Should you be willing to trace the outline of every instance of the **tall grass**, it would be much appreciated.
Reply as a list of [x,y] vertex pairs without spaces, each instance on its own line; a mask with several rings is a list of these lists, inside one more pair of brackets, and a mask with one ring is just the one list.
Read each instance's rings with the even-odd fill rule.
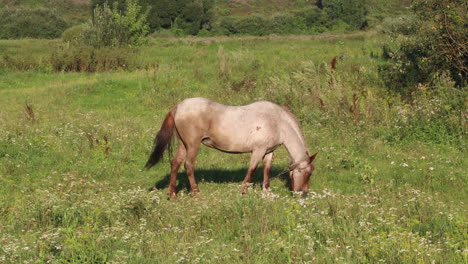
[[[57,263],[278,263],[462,263],[466,261],[466,145],[465,109],[445,108],[447,102],[462,98],[464,94],[453,94],[446,83],[445,97],[421,93],[417,103],[410,104],[385,92],[377,74],[378,54],[384,38],[376,36],[364,38],[306,39],[257,39],[218,41],[163,40],[141,47],[134,58],[147,67],[137,70],[114,70],[96,73],[46,71],[35,69],[21,71],[5,68],[0,82],[0,263],[52,262]],[[277,177],[272,180],[272,194],[263,194],[260,189],[261,176],[258,172],[247,195],[239,196],[239,190],[250,155],[233,155],[202,147],[198,156],[195,174],[202,194],[195,197],[188,195],[188,183],[182,169],[178,177],[179,202],[168,201],[166,196],[169,168],[167,160],[150,171],[142,171],[154,137],[166,112],[184,97],[204,96],[226,104],[245,104],[257,100],[272,100],[289,108],[298,116],[310,149],[319,152],[311,182],[311,194],[306,198],[296,198],[288,191],[288,178]],[[31,50],[38,45],[48,46],[51,42],[1,41],[0,49],[10,57],[19,58],[18,47]],[[285,148],[279,148],[275,156],[273,171],[274,176],[288,165],[289,159]],[[49,56],[45,49],[37,49],[34,56]],[[337,62],[333,71],[330,63],[336,56]]]

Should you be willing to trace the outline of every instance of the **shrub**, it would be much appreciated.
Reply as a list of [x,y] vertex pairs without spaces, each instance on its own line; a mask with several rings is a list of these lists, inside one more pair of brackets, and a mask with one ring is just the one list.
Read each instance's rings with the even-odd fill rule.
[[420,21],[416,19],[416,17],[412,15],[405,15],[407,16],[402,16],[394,18],[392,17],[388,17],[383,20],[380,31],[385,34],[396,35],[400,34],[405,35],[410,35],[416,33],[420,25]]
[[146,21],[147,20],[148,12],[143,12],[142,7],[138,4],[138,0],[125,0],[126,8],[124,12],[120,12],[115,8],[113,11],[113,16],[117,24],[123,28],[123,32],[121,32],[120,43],[124,45],[139,45],[143,42],[143,38],[149,33],[149,27]]
[[128,70],[136,68],[139,66],[131,58],[135,57],[135,51],[127,48],[107,47],[96,48],[89,46],[82,46],[78,47],[74,46],[63,46],[55,51],[50,58],[50,62],[54,71],[61,72],[100,72],[114,70]]
[[222,33],[232,34],[253,35],[257,35],[259,36],[273,34],[300,34],[306,32],[308,29],[306,19],[300,15],[288,14],[278,14],[270,18],[266,18],[258,16],[240,17],[223,17],[218,27],[214,26],[212,31],[216,31]]
[[273,16],[270,23],[271,25],[271,32],[279,34],[302,34],[307,30],[307,26],[305,18],[300,16],[296,16],[291,14],[278,14],[280,15]]
[[16,8],[4,8],[0,10],[0,39],[7,39],[30,38],[45,38],[50,39],[59,37],[68,26],[63,18],[53,10],[41,9],[35,9],[15,7]]
[[323,32],[327,30],[327,26],[329,23],[327,14],[323,10],[316,7],[312,7],[301,11],[296,13],[295,15],[304,19],[305,25],[309,31],[319,32]]
[[[180,20],[178,23],[178,29],[184,31],[183,34],[189,34],[196,35],[198,31],[204,28],[211,28],[211,24],[213,17],[214,0],[185,0],[181,1],[169,0],[140,0],[139,2],[143,9],[148,10],[148,16],[149,30],[153,32],[159,29],[174,29],[176,20]],[[103,4],[107,3],[111,6],[115,6],[120,12],[124,12],[127,8],[122,0],[92,0],[92,7],[102,6]]]
[[368,11],[366,0],[320,0],[321,5],[326,12],[330,20],[341,20],[349,25],[349,29],[365,29],[368,25],[367,17]]
[[[297,34],[318,33],[328,31],[343,31],[349,29],[356,29],[356,27],[347,23],[346,19],[354,23],[353,21],[342,16],[342,14],[328,14],[326,9],[321,9],[315,6],[313,6],[291,13],[278,13],[271,17],[254,16],[240,17],[229,16],[221,17],[219,23],[213,25],[211,29],[212,35],[230,35],[234,34],[251,35],[286,34]],[[365,27],[365,15],[361,24],[358,28]],[[366,9],[364,7],[363,15]]]
[[250,16],[238,20],[236,24],[237,30],[240,34],[247,34],[258,35],[260,36],[269,34],[271,31],[270,27],[271,23],[271,22],[262,17],[258,16]]
[[82,34],[81,44],[92,46],[97,48],[107,46],[122,46],[131,45],[135,46],[143,43],[143,39],[148,33],[148,26],[146,23],[146,13],[141,13],[141,6],[138,5],[138,0],[126,0],[127,9],[122,13],[118,10],[116,5],[112,10],[106,3],[102,6],[97,6],[94,10],[93,18],[84,28]]
[[78,42],[82,39],[82,35],[84,30],[86,27],[86,26],[84,23],[83,25],[79,25],[69,28],[62,33],[62,40],[63,42],[74,43]]
[[436,77],[446,74],[456,82],[456,86],[465,87],[464,81],[468,73],[467,51],[465,46],[468,41],[468,36],[466,28],[467,14],[462,0],[426,1],[418,0],[413,2],[412,8],[416,20],[410,25],[409,29],[395,24],[391,25],[390,36],[399,44],[392,49],[388,45],[384,47],[384,56],[389,59],[387,64],[381,67],[380,71],[386,84],[389,89],[396,91],[407,97],[411,96],[413,90],[423,86],[437,87],[433,84],[438,78]]
[[404,41],[397,49],[393,49],[388,45],[384,46],[384,56],[390,58],[390,63],[380,66],[379,70],[386,85],[391,90],[399,93],[405,97],[409,97],[414,89],[417,89],[418,86],[426,83],[431,79],[432,71],[428,59],[433,54],[430,48],[425,44],[430,40],[423,38],[411,38]]

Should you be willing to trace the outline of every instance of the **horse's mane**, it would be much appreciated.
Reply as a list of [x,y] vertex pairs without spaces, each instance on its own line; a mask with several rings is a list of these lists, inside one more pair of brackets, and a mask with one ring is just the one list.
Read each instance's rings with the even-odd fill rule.
[[[284,111],[289,119],[288,118],[288,122],[294,130],[301,140],[301,141],[307,150],[308,149],[307,146],[305,139],[305,137],[301,129],[300,130],[300,125],[293,113],[287,108],[284,106],[280,106]],[[310,155],[310,153],[306,153],[309,155]]]

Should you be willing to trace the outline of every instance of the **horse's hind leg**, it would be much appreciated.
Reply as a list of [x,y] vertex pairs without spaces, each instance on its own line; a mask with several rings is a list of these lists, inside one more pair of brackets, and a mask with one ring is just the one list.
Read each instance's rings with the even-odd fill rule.
[[241,194],[245,194],[248,187],[248,185],[251,181],[257,167],[260,161],[265,154],[265,151],[255,151],[255,149],[252,153],[252,154],[249,167],[247,171],[247,174],[242,184],[241,189]]
[[171,169],[170,180],[168,190],[168,194],[170,198],[175,199],[177,198],[176,191],[176,179],[178,171],[182,163],[186,156],[186,149],[182,141],[179,139],[177,152],[171,162]]
[[269,191],[271,171],[272,162],[273,158],[273,152],[266,154],[263,159],[263,170],[264,176],[263,183],[262,187],[263,191]]
[[198,193],[199,189],[196,182],[194,174],[195,165],[196,157],[197,156],[200,145],[200,141],[197,141],[190,144],[188,142],[186,145],[187,153],[187,157],[185,163],[185,167],[191,188],[191,192],[194,193]]

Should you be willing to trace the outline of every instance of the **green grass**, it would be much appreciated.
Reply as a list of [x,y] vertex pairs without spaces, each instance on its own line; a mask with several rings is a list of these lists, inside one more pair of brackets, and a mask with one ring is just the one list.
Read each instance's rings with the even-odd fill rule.
[[[0,79],[0,263],[11,263],[299,263],[462,263],[467,261],[466,167],[466,134],[448,136],[447,140],[413,139],[388,140],[400,135],[397,121],[409,107],[394,97],[390,107],[377,73],[377,66],[382,63],[376,55],[385,39],[380,36],[351,37],[339,36],[327,39],[250,38],[224,41],[213,39],[154,40],[140,49],[138,59],[147,69],[101,73],[56,73],[46,70],[16,72],[4,69]],[[272,100],[290,107],[300,120],[310,150],[319,152],[311,182],[311,194],[306,198],[293,197],[289,191],[287,177],[274,178],[272,182],[273,195],[266,196],[260,191],[261,169],[257,173],[251,190],[243,197],[239,193],[249,159],[249,154],[233,155],[202,147],[197,160],[196,175],[202,195],[193,198],[188,192],[188,182],[181,168],[178,179],[179,201],[168,201],[166,194],[169,166],[167,158],[150,171],[142,170],[152,146],[153,139],[167,111],[185,97],[203,96],[227,104],[244,104],[263,99]],[[32,56],[49,56],[47,50],[35,49],[37,45],[48,47],[53,41],[0,41],[0,50],[12,57],[22,56],[18,50],[32,50]],[[274,175],[288,166],[289,159],[284,148],[279,148],[274,159]],[[357,114],[350,113],[353,93],[358,93]],[[330,71],[329,63],[334,56],[339,58],[336,71]],[[25,111],[25,103],[32,105],[34,120]]]

